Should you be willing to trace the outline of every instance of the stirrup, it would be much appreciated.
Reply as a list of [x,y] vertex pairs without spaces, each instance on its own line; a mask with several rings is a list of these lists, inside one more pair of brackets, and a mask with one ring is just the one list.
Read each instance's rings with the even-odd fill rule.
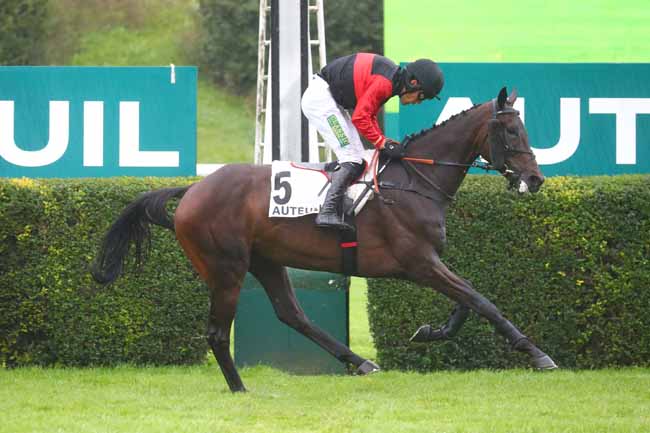
[[336,214],[319,214],[316,218],[315,223],[317,227],[324,228],[332,228],[340,230],[351,231],[355,229],[353,226],[346,222]]

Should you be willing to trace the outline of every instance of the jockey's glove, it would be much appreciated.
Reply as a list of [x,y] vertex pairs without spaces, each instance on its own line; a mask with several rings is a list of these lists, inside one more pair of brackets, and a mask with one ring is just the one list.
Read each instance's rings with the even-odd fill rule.
[[400,159],[405,156],[406,150],[404,146],[400,142],[387,138],[385,142],[384,146],[381,150],[382,153],[387,156],[394,159]]

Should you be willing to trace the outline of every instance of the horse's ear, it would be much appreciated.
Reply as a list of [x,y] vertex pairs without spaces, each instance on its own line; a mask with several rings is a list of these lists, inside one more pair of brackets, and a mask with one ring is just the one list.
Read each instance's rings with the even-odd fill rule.
[[515,102],[517,98],[518,94],[518,93],[516,88],[513,88],[512,92],[507,99],[508,104],[512,106]]
[[499,111],[504,109],[505,108],[505,104],[507,100],[507,92],[506,87],[503,87],[500,91],[497,98],[497,107]]

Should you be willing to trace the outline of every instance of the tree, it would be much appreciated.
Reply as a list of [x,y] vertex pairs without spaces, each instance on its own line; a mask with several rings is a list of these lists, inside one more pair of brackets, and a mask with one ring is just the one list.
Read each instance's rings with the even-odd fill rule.
[[[203,69],[201,73],[209,75],[214,81],[227,86],[238,93],[248,93],[254,91],[257,75],[259,8],[259,0],[200,0],[200,11],[202,24],[203,40],[201,57]],[[326,41],[329,59],[359,51],[383,53],[383,0],[325,0]]]
[[42,47],[47,17],[48,5],[48,0],[0,0],[0,65],[21,65],[38,64],[42,59],[43,52]]

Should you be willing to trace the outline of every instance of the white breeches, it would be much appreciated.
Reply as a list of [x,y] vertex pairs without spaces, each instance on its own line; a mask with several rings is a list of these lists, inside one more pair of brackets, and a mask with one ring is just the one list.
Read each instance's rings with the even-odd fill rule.
[[301,105],[304,114],[312,126],[316,128],[330,148],[334,151],[339,162],[351,162],[362,163],[364,150],[358,131],[352,122],[349,114],[346,110],[337,105],[330,91],[328,83],[319,76],[313,75],[310,84],[303,95]]

